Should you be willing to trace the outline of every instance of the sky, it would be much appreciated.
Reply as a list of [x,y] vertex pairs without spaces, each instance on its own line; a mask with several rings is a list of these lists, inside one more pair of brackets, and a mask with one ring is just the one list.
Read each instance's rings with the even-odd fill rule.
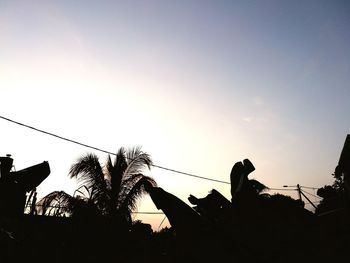
[[[305,186],[320,187],[333,182],[332,174],[337,164],[346,136],[350,131],[350,29],[350,4],[346,1],[150,1],[0,1],[0,115],[49,132],[115,153],[121,147],[142,146],[143,150],[151,155],[155,164],[184,172],[228,182],[232,165],[246,158],[251,160],[257,170],[249,176],[272,188],[299,184]],[[51,174],[38,188],[40,197],[56,190],[63,190],[73,195],[78,183],[68,178],[69,167],[80,157],[89,152],[97,153],[102,163],[107,159],[106,154],[48,136],[0,119],[0,155],[12,154],[17,171],[45,160],[50,164]],[[213,187],[230,199],[230,188],[228,184],[216,183],[156,168],[146,173],[153,176],[159,186],[186,202],[189,194],[204,198]],[[157,229],[164,215],[137,215],[139,219]],[[148,196],[140,200],[139,211],[158,211]],[[295,196],[295,192],[271,191]]]

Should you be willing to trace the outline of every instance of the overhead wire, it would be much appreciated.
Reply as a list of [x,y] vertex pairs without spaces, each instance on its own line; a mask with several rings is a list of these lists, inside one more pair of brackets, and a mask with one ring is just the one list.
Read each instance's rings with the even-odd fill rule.
[[[43,130],[11,119],[3,116],[0,116],[0,118],[7,121],[33,130],[47,135],[55,137],[59,139],[73,143],[78,145],[98,151],[115,156],[117,154],[100,148],[76,141],[53,133],[49,132]],[[230,182],[215,179],[201,176],[173,169],[158,165],[154,164],[150,166],[157,168],[176,173],[196,178],[225,184],[230,184]],[[267,191],[271,190],[284,191],[294,191],[295,189],[270,188],[269,188],[268,187]],[[310,187],[305,187],[306,188],[308,188],[315,189]]]
[[[130,213],[135,214],[139,214],[156,215],[164,215],[164,212],[151,212],[137,211],[133,211]],[[54,205],[49,205],[35,204],[36,207],[42,207],[44,206],[48,208],[53,208],[58,209],[65,208],[68,206]],[[27,204],[26,203],[25,208],[30,208],[31,206],[31,204]]]
[[298,189],[291,189],[277,188],[268,188],[265,190],[269,191],[269,190],[284,191],[294,191]]
[[164,213],[162,212],[141,212],[135,211],[130,213],[136,214],[140,214],[155,215],[164,215]]
[[166,218],[166,217],[165,215],[158,227],[158,230],[159,232],[160,228],[165,220]]
[[301,191],[305,193],[306,193],[316,198],[321,199],[322,199],[322,198],[318,196],[304,190]]
[[[7,118],[3,116],[0,116],[1,119],[5,120],[24,127],[28,128],[47,135],[55,137],[59,139],[67,141],[78,145],[98,151],[108,154],[116,156],[116,153],[111,152],[100,148],[96,147],[67,138],[50,132],[45,131],[23,123]],[[230,184],[229,182],[224,181],[205,177],[196,175],[194,174],[184,172],[169,168],[158,165],[153,164],[150,166],[157,168],[184,175],[185,175],[201,179],[206,180],[217,182],[219,183]]]
[[303,188],[315,190],[319,189],[320,188],[314,187],[302,186],[300,185],[301,188]]

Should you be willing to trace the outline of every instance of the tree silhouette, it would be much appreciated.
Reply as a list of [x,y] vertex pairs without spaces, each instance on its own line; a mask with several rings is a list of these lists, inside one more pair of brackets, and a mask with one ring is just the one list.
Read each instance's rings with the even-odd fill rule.
[[142,152],[140,147],[135,147],[127,150],[121,147],[118,151],[113,162],[109,155],[107,161],[104,167],[100,164],[98,156],[92,153],[87,154],[78,159],[71,167],[69,175],[72,178],[76,178],[80,184],[73,197],[62,191],[53,192],[41,199],[38,204],[38,209],[42,214],[53,215],[62,215],[66,214],[75,215],[94,215],[98,214],[103,216],[122,219],[124,222],[131,223],[131,212],[135,210],[137,206],[137,202],[142,195],[146,193],[144,186],[146,183],[156,187],[156,182],[150,177],[143,174],[145,168],[151,169],[152,161],[148,153]]

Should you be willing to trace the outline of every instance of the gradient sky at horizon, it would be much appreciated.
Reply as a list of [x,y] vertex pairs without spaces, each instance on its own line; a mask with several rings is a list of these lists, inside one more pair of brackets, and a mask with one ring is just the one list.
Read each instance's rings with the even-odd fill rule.
[[[121,146],[141,145],[153,158],[155,164],[206,177],[227,181],[234,162],[249,158],[257,169],[251,176],[272,188],[298,184],[319,187],[333,182],[331,175],[337,163],[346,136],[350,131],[350,48],[350,4],[346,1],[76,1],[0,1],[0,115],[75,140],[114,152]],[[0,120],[0,155],[11,154],[18,170],[48,159],[52,172],[39,188],[42,195],[55,190],[64,190],[72,194],[77,185],[67,175],[71,164],[89,149],[67,143]],[[151,173],[161,187],[186,201],[189,194],[204,196],[214,187],[229,198],[229,186],[200,180],[154,168]],[[156,229],[163,216],[149,216],[142,218]],[[156,211],[148,197],[141,202],[139,210]],[[107,156],[98,152],[102,163]]]

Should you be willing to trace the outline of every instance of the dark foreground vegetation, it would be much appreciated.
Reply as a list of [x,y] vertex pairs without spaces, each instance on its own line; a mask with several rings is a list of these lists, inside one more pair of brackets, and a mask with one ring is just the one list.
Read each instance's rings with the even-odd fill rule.
[[[114,161],[109,158],[103,170],[96,156],[90,155],[81,158],[72,167],[70,176],[80,179],[81,184],[78,189],[79,195],[71,196],[63,192],[53,192],[37,202],[34,188],[49,175],[48,163],[17,172],[10,172],[9,165],[5,165],[8,157],[1,158],[0,201],[0,262],[177,262],[345,262],[350,248],[350,189],[349,185],[350,167],[350,139],[348,135],[334,174],[335,184],[318,189],[317,194],[323,198],[314,213],[305,209],[302,201],[281,194],[269,195],[264,192],[267,187],[247,176],[256,169],[248,159],[235,163],[230,174],[231,186],[231,200],[227,199],[219,192],[214,189],[205,197],[189,196],[190,206],[172,194],[157,186],[153,179],[143,175],[142,170],[150,166],[152,162],[149,156],[136,148],[131,151],[120,149]],[[135,202],[143,194],[149,194],[157,208],[163,211],[171,224],[171,228],[165,228],[158,232],[153,232],[150,225],[132,221],[130,214],[136,207]],[[27,215],[22,213],[26,202],[27,211]],[[26,201],[26,192],[30,193]],[[6,196],[13,197],[9,201]]]
[[1,219],[2,230],[0,234],[0,241],[1,249],[0,262],[128,262],[213,262],[224,262],[228,259],[233,262],[343,262],[347,255],[350,247],[349,215],[344,213],[339,213],[321,219],[315,219],[305,224],[289,224],[281,221],[278,225],[255,223],[243,223],[234,231],[230,229],[225,230],[207,229],[202,232],[179,235],[172,229],[165,228],[159,232],[152,232],[149,225],[143,225],[132,227],[130,231],[116,227],[115,222],[108,222],[104,220],[76,220],[72,218],[37,216],[26,215],[21,218],[13,219],[14,218]]

